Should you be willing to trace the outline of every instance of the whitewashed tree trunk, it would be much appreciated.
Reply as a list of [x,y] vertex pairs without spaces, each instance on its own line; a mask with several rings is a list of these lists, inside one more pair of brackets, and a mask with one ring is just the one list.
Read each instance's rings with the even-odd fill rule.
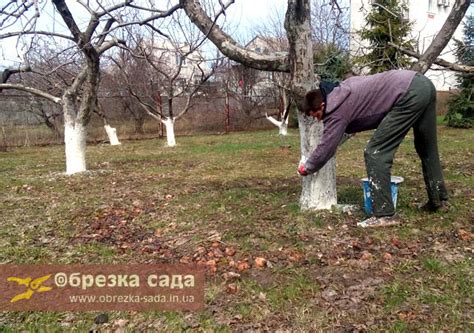
[[[336,177],[336,168],[335,157],[331,158],[324,167],[316,173],[302,178],[302,190],[300,198],[300,206],[302,210],[308,210],[331,209],[332,206],[337,204]],[[298,119],[300,131],[300,139],[301,144],[302,160],[308,158],[313,150],[319,143],[323,130],[323,125],[317,121],[307,117],[302,113],[298,111]]]
[[[302,107],[301,102],[306,92],[317,87],[319,82],[317,77],[314,75],[313,56],[313,46],[311,40],[310,17],[310,0],[288,0],[288,8],[285,20],[285,26],[290,44],[290,67],[292,67],[292,91],[295,96],[294,99],[299,105],[298,119],[300,132],[301,144],[301,153],[304,157],[308,157],[320,141],[323,131],[323,125],[312,118],[306,117],[302,111]],[[302,177],[302,190],[300,198],[300,206],[302,210],[309,210],[330,209],[332,205],[337,204],[336,187],[336,179],[335,160],[331,159],[317,174]]]
[[288,118],[283,121],[279,121],[273,117],[271,116],[266,115],[267,120],[268,120],[273,124],[278,127],[279,131],[279,135],[284,136],[286,136],[288,133],[287,129],[288,125]]
[[73,174],[86,171],[86,141],[87,133],[86,126],[79,123],[72,123],[66,122],[65,125],[64,139],[65,141],[66,165],[66,174],[70,175]]
[[167,117],[164,121],[163,119],[162,122],[165,126],[166,130],[167,141],[167,145],[170,147],[172,147],[176,146],[176,143],[174,129],[175,118],[171,118]]
[[283,123],[279,126],[279,135],[283,136],[287,136],[288,132],[288,118],[285,122],[281,122]]
[[114,128],[107,124],[108,125],[104,125],[105,130],[107,134],[109,141],[111,145],[119,145],[121,144],[118,138],[116,128]]

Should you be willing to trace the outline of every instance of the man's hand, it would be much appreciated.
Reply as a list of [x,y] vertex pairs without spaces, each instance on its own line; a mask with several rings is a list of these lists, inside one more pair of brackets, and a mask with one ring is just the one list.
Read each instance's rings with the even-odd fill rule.
[[301,176],[307,176],[308,174],[308,173],[305,168],[304,164],[300,164],[297,171]]

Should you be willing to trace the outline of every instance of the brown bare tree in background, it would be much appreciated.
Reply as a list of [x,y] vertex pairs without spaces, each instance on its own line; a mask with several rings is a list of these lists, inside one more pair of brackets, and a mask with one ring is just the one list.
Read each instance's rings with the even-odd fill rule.
[[[139,104],[146,113],[164,125],[166,129],[167,146],[174,147],[176,143],[174,128],[175,122],[185,115],[193,106],[194,97],[205,92],[202,88],[220,65],[220,61],[216,61],[209,67],[204,55],[199,49],[203,39],[197,32],[193,25],[187,26],[176,12],[167,30],[168,34],[158,33],[151,29],[135,29],[130,35],[134,46],[128,49],[133,58],[123,59],[112,59],[120,72],[129,93]],[[185,100],[179,107],[174,101],[178,100]]]
[[[66,174],[72,174],[86,170],[86,159],[85,155],[86,139],[86,127],[93,111],[97,104],[97,95],[100,76],[100,60],[102,55],[111,48],[122,42],[114,36],[114,31],[118,28],[133,24],[149,24],[148,22],[170,15],[180,7],[175,6],[165,10],[132,7],[130,0],[116,4],[105,1],[98,1],[93,5],[88,2],[76,2],[78,8],[70,9],[71,4],[63,0],[52,0],[54,10],[58,13],[67,29],[68,33],[58,33],[54,31],[41,31],[37,29],[38,21],[43,18],[49,18],[41,13],[40,1],[30,1],[24,2],[10,1],[1,8],[0,17],[2,24],[0,39],[13,38],[18,38],[31,35],[33,39],[38,36],[47,36],[58,45],[65,45],[65,49],[74,46],[81,60],[80,71],[75,75],[71,84],[66,86],[58,95],[22,84],[6,83],[0,84],[0,89],[15,89],[25,91],[46,98],[62,107],[64,120],[64,136],[66,156]],[[127,10],[144,10],[146,18],[139,21],[126,22]],[[82,21],[85,15],[89,15],[88,23],[82,26],[78,24],[78,17]],[[50,4],[45,1],[41,5]]]

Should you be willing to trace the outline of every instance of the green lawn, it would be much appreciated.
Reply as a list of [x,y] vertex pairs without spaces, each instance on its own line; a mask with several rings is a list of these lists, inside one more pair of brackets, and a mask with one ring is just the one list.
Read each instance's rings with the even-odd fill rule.
[[[275,130],[225,135],[178,137],[178,146],[172,149],[164,147],[164,140],[127,141],[117,148],[106,145],[88,146],[88,173],[66,177],[63,146],[20,148],[0,154],[0,263],[168,263],[189,262],[207,263],[206,309],[198,313],[164,312],[110,312],[107,324],[94,324],[97,312],[74,313],[18,312],[0,314],[0,331],[87,331],[94,329],[113,331],[125,323],[125,331],[199,332],[262,331],[274,332],[281,329],[293,332],[321,331],[462,332],[473,331],[473,195],[473,130],[451,130],[440,126],[440,148],[446,179],[451,195],[452,210],[445,214],[423,214],[415,208],[426,199],[419,162],[413,147],[412,134],[408,135],[397,154],[392,174],[404,176],[405,180],[399,191],[398,211],[406,222],[403,226],[378,230],[360,230],[355,223],[365,217],[362,210],[349,214],[338,212],[299,212],[300,179],[296,172],[299,155],[299,134],[294,130],[282,141]],[[345,143],[338,153],[338,196],[341,203],[362,204],[361,178],[365,175],[363,149],[370,134],[360,134]],[[117,221],[126,221],[126,227],[114,231],[113,237],[84,237],[114,226]],[[240,279],[226,282],[222,273],[237,271],[238,264],[248,262],[250,267],[239,272]],[[149,236],[161,245],[159,250],[148,251],[140,240]],[[265,268],[256,267],[253,260],[258,257],[264,257],[269,263]],[[234,249],[236,254],[226,255],[226,249]],[[217,250],[225,255],[212,257]]]

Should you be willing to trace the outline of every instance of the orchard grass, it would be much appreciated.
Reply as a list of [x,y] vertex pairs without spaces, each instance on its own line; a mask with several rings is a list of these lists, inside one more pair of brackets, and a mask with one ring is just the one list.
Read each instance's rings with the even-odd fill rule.
[[[320,212],[299,212],[300,178],[296,172],[299,155],[299,135],[295,129],[282,141],[275,130],[218,135],[177,137],[177,148],[166,148],[164,140],[124,141],[121,146],[91,145],[87,147],[88,172],[72,176],[64,175],[64,149],[61,145],[17,148],[0,154],[0,259],[1,263],[57,264],[150,263],[207,262],[205,311],[195,313],[167,312],[110,312],[107,324],[93,324],[98,312],[1,312],[0,332],[114,330],[126,319],[125,331],[189,331],[193,332],[274,331],[282,329],[294,332],[315,331],[374,331],[407,332],[472,331],[473,253],[473,130],[448,129],[441,124],[439,131],[439,146],[453,208],[447,213],[424,214],[417,209],[426,199],[419,161],[413,146],[413,136],[410,132],[397,153],[392,173],[405,178],[400,188],[397,211],[405,222],[402,226],[376,230],[357,229],[355,224],[365,217],[362,208],[348,214],[337,210]],[[357,134],[340,148],[337,159],[339,203],[363,206],[360,179],[365,176],[363,149],[371,133]],[[85,237],[95,233],[91,221],[99,221],[102,229],[121,221],[126,221],[126,228],[109,239]],[[141,240],[151,237],[161,245],[161,250],[145,251]],[[240,273],[240,279],[225,281],[224,272]],[[209,264],[209,251],[218,251],[219,255],[214,263]],[[259,268],[254,258],[265,258],[265,265]]]

